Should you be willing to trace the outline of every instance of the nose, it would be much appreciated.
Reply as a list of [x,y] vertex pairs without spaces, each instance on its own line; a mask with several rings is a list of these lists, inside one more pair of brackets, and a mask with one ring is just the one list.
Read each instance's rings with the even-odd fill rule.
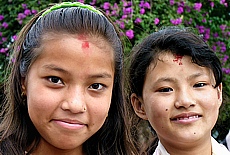
[[186,109],[192,106],[195,106],[196,104],[196,100],[195,102],[194,95],[191,93],[193,92],[188,90],[188,89],[185,89],[181,90],[177,93],[175,103],[175,107],[178,108],[184,108]]
[[85,91],[83,89],[75,87],[76,88],[71,88],[65,91],[67,92],[62,96],[64,96],[64,100],[62,104],[61,103],[61,107],[64,111],[68,111],[67,110],[73,113],[82,113],[86,111],[86,102],[85,104],[86,98]]

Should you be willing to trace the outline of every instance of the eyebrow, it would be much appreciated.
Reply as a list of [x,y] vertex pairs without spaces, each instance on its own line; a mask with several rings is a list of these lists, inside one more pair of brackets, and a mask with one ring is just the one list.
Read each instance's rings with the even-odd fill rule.
[[189,80],[202,76],[207,76],[207,75],[200,72],[193,74],[188,77],[187,79]]
[[112,75],[106,72],[102,72],[104,73],[94,74],[96,75],[91,75],[88,77],[93,79],[96,78],[112,78]]
[[[59,67],[55,65],[51,64],[49,65],[45,65],[41,68],[44,68],[46,70],[52,70],[64,73],[65,74],[71,75],[70,74],[70,73],[62,68]],[[112,75],[106,72],[104,72],[100,73],[91,75],[89,75],[89,78],[93,79],[100,78],[112,78]]]
[[[163,77],[156,80],[158,81],[156,81],[157,83],[160,82],[174,82],[178,80],[175,78],[167,77]],[[189,80],[202,76],[207,76],[205,74],[198,72],[200,73],[197,73],[193,74],[186,78]]]
[[167,77],[164,77],[157,79],[155,83],[164,82],[175,82],[177,80],[175,78]]
[[65,74],[70,74],[68,71],[64,70],[64,69],[52,64],[48,65],[45,65],[41,67],[44,68],[46,70],[52,70],[64,73]]

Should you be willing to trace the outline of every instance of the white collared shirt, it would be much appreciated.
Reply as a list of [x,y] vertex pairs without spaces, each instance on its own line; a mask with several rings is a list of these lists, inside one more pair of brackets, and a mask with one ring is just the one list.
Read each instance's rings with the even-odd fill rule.
[[[212,155],[230,155],[230,153],[227,148],[223,145],[218,143],[214,138],[211,138],[212,148]],[[154,153],[152,154],[155,155],[170,155],[166,150],[163,145],[162,145],[160,141],[159,140],[158,145]]]

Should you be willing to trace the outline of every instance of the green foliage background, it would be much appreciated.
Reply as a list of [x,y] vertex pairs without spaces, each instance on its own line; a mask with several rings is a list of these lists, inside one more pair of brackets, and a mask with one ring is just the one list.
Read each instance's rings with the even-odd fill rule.
[[[199,34],[203,35],[208,44],[215,50],[222,62],[224,75],[223,83],[225,99],[225,105],[222,109],[217,123],[213,130],[213,136],[217,139],[221,141],[224,137],[230,128],[230,100],[229,102],[230,94],[230,58],[229,60],[230,52],[230,2],[223,0],[202,0],[198,2],[195,0],[131,0],[133,1],[120,0],[122,1],[114,0],[107,1],[103,0],[86,0],[81,2],[87,3],[99,8],[107,13],[121,30],[121,35],[124,41],[125,49],[125,55],[127,56],[133,46],[150,33],[155,31],[164,26],[169,26],[176,25],[190,27],[194,28]],[[0,82],[2,84],[7,73],[5,69],[9,61],[14,61],[10,56],[11,50],[10,48],[16,38],[17,34],[20,30],[36,12],[41,10],[53,3],[65,2],[65,0],[36,0],[32,1],[28,0],[0,0],[0,60]],[[200,9],[197,4],[202,5]],[[2,96],[2,92],[0,92],[0,97]],[[176,20],[178,24],[175,23]]]

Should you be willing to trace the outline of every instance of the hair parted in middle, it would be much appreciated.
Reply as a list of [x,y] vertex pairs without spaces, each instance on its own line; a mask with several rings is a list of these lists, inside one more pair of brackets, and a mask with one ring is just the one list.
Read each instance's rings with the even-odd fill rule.
[[[48,8],[40,12],[31,19],[21,31],[14,46],[14,54],[15,62],[11,64],[11,73],[7,85],[7,101],[4,108],[5,110],[4,118],[0,127],[1,139],[1,150],[4,152],[10,152],[7,154],[24,154],[25,150],[28,150],[28,154],[34,150],[39,143],[40,137],[29,117],[27,106],[22,96],[22,79],[26,77],[30,68],[33,63],[42,52],[42,43],[49,37],[56,34],[81,35],[81,34],[101,38],[112,47],[114,54],[114,68],[115,72],[111,103],[107,118],[106,119],[104,124],[99,131],[90,138],[83,144],[83,148],[88,155],[93,155],[97,154],[104,155],[114,154],[121,155],[127,155],[131,154],[133,148],[131,146],[127,130],[127,121],[125,115],[125,110],[123,89],[123,47],[120,39],[118,30],[111,20],[107,17],[105,13],[97,11],[93,11],[86,7],[78,7],[74,6],[62,7],[51,10]],[[48,13],[43,14],[46,10]]]

